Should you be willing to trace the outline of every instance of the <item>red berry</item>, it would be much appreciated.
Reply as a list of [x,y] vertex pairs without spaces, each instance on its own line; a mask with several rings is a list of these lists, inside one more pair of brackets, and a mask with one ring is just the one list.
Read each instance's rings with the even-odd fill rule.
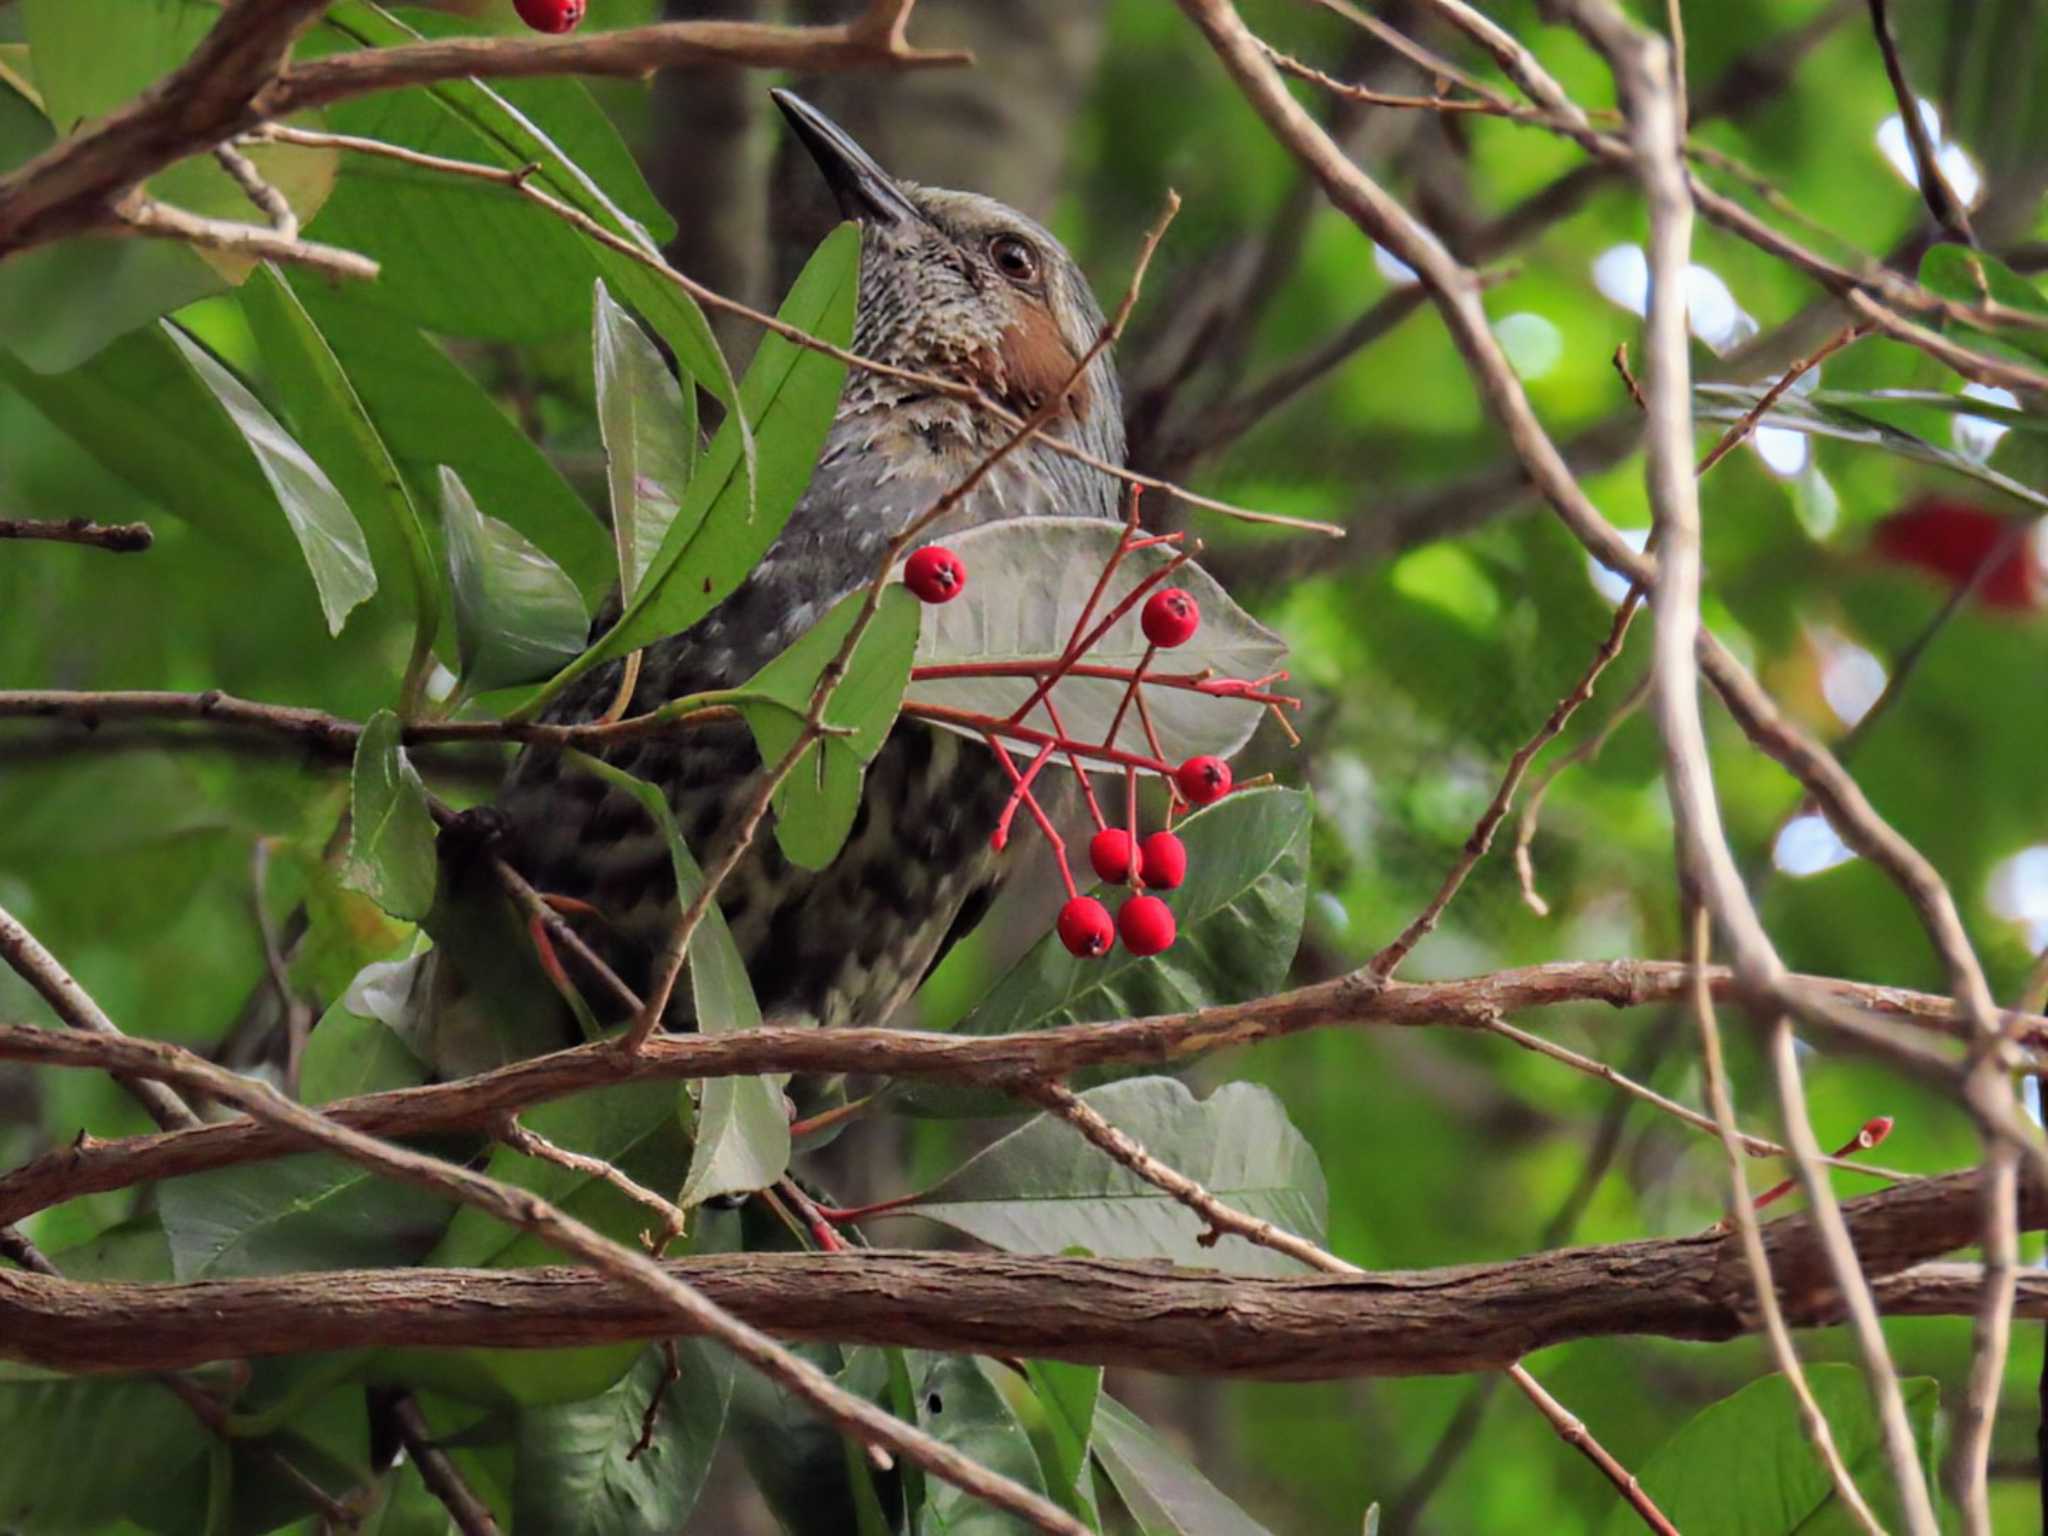
[[1102,903],[1090,897],[1076,896],[1063,905],[1057,920],[1057,930],[1063,943],[1075,956],[1095,959],[1108,952],[1115,942],[1116,930],[1108,910]]
[[559,34],[572,30],[582,21],[586,8],[586,0],[514,0],[515,9],[521,18],[530,28],[544,33]]
[[1182,840],[1169,831],[1158,831],[1143,839],[1140,851],[1140,869],[1143,882],[1148,887],[1169,890],[1176,889],[1184,882],[1187,866],[1187,854]]
[[956,554],[944,546],[932,545],[920,549],[910,556],[905,568],[904,582],[922,602],[933,604],[949,602],[963,590],[967,578],[964,564]]
[[1182,588],[1167,588],[1152,595],[1144,605],[1141,616],[1141,626],[1148,640],[1160,648],[1173,648],[1182,645],[1196,633],[1200,622],[1199,608],[1194,598]]
[[1094,835],[1089,844],[1090,863],[1101,880],[1116,883],[1127,883],[1130,878],[1132,859],[1132,841],[1127,831],[1115,828],[1105,828]]
[[1138,895],[1123,903],[1118,916],[1117,929],[1126,946],[1134,955],[1148,956],[1162,952],[1172,946],[1176,936],[1176,925],[1172,911],[1163,900],[1155,896]]
[[1216,756],[1203,755],[1188,759],[1179,766],[1174,775],[1175,783],[1182,797],[1192,804],[1200,806],[1210,804],[1226,795],[1232,787],[1232,772],[1227,762]]
[[[1872,548],[1882,560],[1919,568],[1955,586],[1964,584],[2012,532],[2010,518],[1968,502],[1928,495],[1880,521],[1873,530]],[[2022,611],[2040,606],[2048,597],[2048,584],[2037,568],[2026,537],[2020,538],[1994,566],[1979,589],[1977,599],[1988,607]]]

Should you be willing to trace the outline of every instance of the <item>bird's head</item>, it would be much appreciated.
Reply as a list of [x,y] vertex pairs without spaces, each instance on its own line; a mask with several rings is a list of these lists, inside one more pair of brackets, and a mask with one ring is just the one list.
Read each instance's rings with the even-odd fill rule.
[[[790,92],[777,90],[773,97],[822,171],[844,214],[862,227],[862,270],[854,350],[879,361],[968,383],[1023,416],[1057,393],[1100,334],[1105,317],[1085,277],[1061,244],[1039,223],[986,196],[921,186],[891,177],[837,124]],[[1121,458],[1120,402],[1114,371],[1106,350],[1069,393],[1063,411],[1096,449],[1111,448]]]

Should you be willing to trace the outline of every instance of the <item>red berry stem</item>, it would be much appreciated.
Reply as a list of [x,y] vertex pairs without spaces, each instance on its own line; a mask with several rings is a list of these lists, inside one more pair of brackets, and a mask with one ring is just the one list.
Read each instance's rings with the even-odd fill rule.
[[[1080,785],[1087,808],[1098,830],[1106,828],[1107,822],[1098,803],[1091,776],[1084,767],[1076,750],[1069,746],[1066,750],[1069,763]],[[1057,734],[1064,739],[1069,736],[1052,697],[1048,696],[1042,701]]]
[[1140,862],[1136,855],[1139,845],[1138,822],[1138,790],[1136,769],[1126,769],[1126,832],[1134,853],[1127,882],[1135,889],[1141,889],[1143,884]]
[[[1043,678],[1050,674],[1125,681],[1131,676],[1131,667],[1094,663],[1065,663],[1056,658],[1048,660],[954,663],[936,663],[914,667],[910,675],[911,683],[967,677],[1018,677]],[[1153,686],[1193,691],[1216,697],[1240,698],[1251,702],[1300,709],[1301,701],[1295,697],[1259,691],[1259,684],[1231,678],[1214,678],[1210,669],[1197,673],[1147,672],[1146,681]]]
[[1113,767],[1135,767],[1146,772],[1164,776],[1173,773],[1173,765],[1164,760],[1081,741],[975,711],[906,699],[901,712],[905,718],[923,719],[965,729],[984,737],[998,737],[1037,747],[1050,741],[1058,748]]
[[1104,747],[1113,747],[1133,699],[1140,694],[1146,671],[1159,647],[1149,644],[1147,650],[1131,673],[1124,693],[1103,741]]
[[1048,742],[1040,749],[1016,784],[1001,813],[990,844],[998,852],[1006,846],[1014,815],[1019,805],[1030,793],[1030,786],[1058,746],[1055,742]]
[[1008,751],[997,736],[990,732],[983,736],[1006,773],[1022,790],[1023,801],[1053,850],[1059,875],[1070,900],[1079,894],[1069,866],[1065,843],[1028,788],[1022,784],[1022,777]]
[[[1875,1147],[1887,1138],[1895,1124],[1892,1116],[1877,1116],[1866,1122],[1856,1135],[1833,1154],[1837,1158],[1846,1158]],[[1755,1197],[1752,1203],[1753,1209],[1760,1210],[1774,1203],[1792,1190],[1796,1184],[1796,1179],[1787,1178]]]
[[1139,581],[1086,635],[1078,645],[1070,644],[1068,654],[1062,657],[1058,669],[1043,677],[1027,700],[1009,718],[1013,723],[1024,718],[1032,707],[1078,662],[1078,658],[1092,649],[1101,636],[1141,600],[1146,593],[1193,558],[1193,552],[1181,550],[1168,563]]

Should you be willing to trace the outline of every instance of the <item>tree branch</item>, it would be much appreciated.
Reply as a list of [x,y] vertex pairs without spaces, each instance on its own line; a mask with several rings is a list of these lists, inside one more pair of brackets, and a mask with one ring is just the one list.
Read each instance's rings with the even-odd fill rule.
[[[749,1253],[666,1261],[660,1273],[778,1337],[1052,1358],[1176,1374],[1292,1381],[1497,1370],[1533,1351],[1579,1338],[1643,1335],[1718,1342],[1757,1327],[1754,1293],[1737,1234],[1706,1234],[1555,1251],[1484,1266],[1271,1279],[1172,1269],[1158,1264],[1000,1254],[853,1249],[839,1254]],[[214,1359],[371,1347],[558,1348],[701,1333],[637,1282],[568,1265],[525,1269],[344,1271],[168,1285],[86,1284],[0,1269],[0,1355],[68,1371],[179,1369]],[[1886,1309],[1904,1314],[1968,1316],[1983,1282],[1977,1265],[1914,1266],[1976,1240],[1982,1177],[1973,1170],[1898,1187],[1844,1205],[1844,1214]],[[1797,1327],[1837,1322],[1841,1303],[1810,1215],[1769,1222],[1763,1234],[1786,1318]],[[2019,1278],[2019,1315],[2048,1317],[2048,1277],[2029,1270]],[[2021,1216],[2028,1231],[2048,1225],[2048,1197],[2027,1186]]]

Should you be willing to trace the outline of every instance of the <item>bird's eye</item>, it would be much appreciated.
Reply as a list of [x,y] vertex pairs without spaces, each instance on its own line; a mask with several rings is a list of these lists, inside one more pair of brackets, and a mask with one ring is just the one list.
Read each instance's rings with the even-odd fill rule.
[[1039,269],[1038,255],[1030,242],[1016,235],[1003,234],[993,237],[988,244],[989,258],[1004,276],[1016,282],[1029,282],[1036,279]]

